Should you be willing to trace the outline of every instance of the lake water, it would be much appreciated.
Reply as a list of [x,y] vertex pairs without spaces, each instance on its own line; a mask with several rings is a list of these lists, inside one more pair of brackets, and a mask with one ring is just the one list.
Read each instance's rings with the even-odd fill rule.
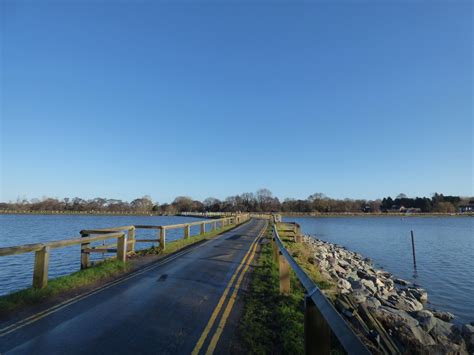
[[[135,225],[166,225],[197,221],[200,219],[189,217],[167,216],[99,216],[65,215],[0,215],[0,247],[14,246],[19,245],[52,241],[80,237],[79,230]],[[34,261],[34,252],[16,255],[0,257],[0,295],[31,286],[32,282],[32,273]],[[53,278],[71,273],[80,269],[80,245],[62,248],[52,249],[50,254],[49,277]],[[136,235],[138,239],[148,239],[157,237],[157,230],[137,230]],[[184,236],[183,229],[167,230],[167,241],[175,240]],[[91,253],[91,260],[103,259],[101,253]],[[191,235],[199,234],[199,226],[191,226]],[[136,248],[150,247],[153,243],[137,243]],[[111,239],[105,242],[112,245],[116,240]],[[98,242],[92,245],[102,244]]]
[[[474,320],[474,218],[466,217],[409,217],[405,218],[395,217],[308,217],[298,218],[288,217],[283,220],[300,223],[303,232],[329,242],[340,244],[373,260],[376,267],[385,269],[398,277],[414,282],[427,290],[431,307],[452,312],[456,317],[458,322],[466,323]],[[413,267],[410,232],[414,231],[415,238],[417,269]]]

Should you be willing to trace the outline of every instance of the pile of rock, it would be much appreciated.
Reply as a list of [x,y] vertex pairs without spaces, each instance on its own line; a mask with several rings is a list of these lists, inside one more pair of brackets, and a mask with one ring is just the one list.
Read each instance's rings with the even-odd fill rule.
[[[316,239],[306,235],[302,240],[311,248],[314,257],[310,260],[317,265],[322,276],[334,282],[337,286],[339,296],[335,303],[340,312],[345,315],[360,333],[369,337],[374,345],[373,350],[379,348],[387,349],[391,353],[395,347],[397,352],[422,353],[463,354],[474,353],[474,324],[466,324],[461,328],[449,322],[455,317],[448,312],[438,312],[424,308],[429,297],[425,290],[404,280],[397,278],[385,271],[375,269],[370,259],[363,257],[359,254],[348,250],[341,246]],[[383,347],[379,341],[382,334],[388,334],[387,347]],[[369,318],[373,320],[369,325],[364,320]]]

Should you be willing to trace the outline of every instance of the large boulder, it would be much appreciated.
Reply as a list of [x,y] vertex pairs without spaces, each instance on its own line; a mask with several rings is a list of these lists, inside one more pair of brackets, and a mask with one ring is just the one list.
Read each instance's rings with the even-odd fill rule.
[[432,312],[431,312],[427,310],[422,310],[415,313],[415,318],[419,321],[420,325],[425,331],[430,332],[434,326],[436,322],[435,318]]
[[448,312],[437,311],[433,312],[433,313],[435,317],[446,322],[448,322],[454,319],[455,317],[452,313]]
[[468,349],[471,353],[474,353],[474,325],[470,324],[464,324],[462,328],[462,334],[466,343],[466,345]]
[[450,323],[434,317],[435,323],[433,327],[429,333],[436,341],[440,345],[445,349],[445,353],[450,354],[467,354],[466,344],[465,343],[463,337],[459,328],[454,325]]
[[413,312],[415,311],[419,311],[423,309],[423,305],[420,302],[413,298],[409,296],[405,296],[396,294],[394,294],[388,297],[388,301],[396,308],[401,310]]
[[437,345],[432,337],[425,331],[422,328],[417,320],[404,311],[384,306],[380,306],[375,313],[377,318],[392,334],[399,341],[407,347],[407,353],[415,353],[420,352],[420,349],[425,349],[428,347]]

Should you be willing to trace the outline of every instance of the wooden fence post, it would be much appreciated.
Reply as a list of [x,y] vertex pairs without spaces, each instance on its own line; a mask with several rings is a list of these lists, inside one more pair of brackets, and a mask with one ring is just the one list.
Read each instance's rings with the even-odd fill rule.
[[212,224],[212,229],[213,231],[217,229],[217,223],[215,220]]
[[201,223],[200,228],[200,234],[204,234],[205,232],[205,223],[203,223],[205,222]]
[[304,332],[305,354],[331,354],[331,331],[327,323],[314,303],[310,296],[305,296]]
[[50,250],[49,246],[44,246],[42,249],[35,252],[34,272],[33,277],[33,287],[41,289],[47,287],[48,281],[49,252]]
[[186,225],[184,228],[184,239],[188,239],[190,235],[190,225]]
[[279,256],[278,246],[277,246],[275,237],[273,235],[272,239],[273,255],[273,260],[275,263],[278,262],[278,254]]
[[124,262],[126,261],[127,247],[127,238],[125,233],[122,234],[122,235],[117,238],[117,260]]
[[160,248],[163,252],[165,250],[166,246],[166,229],[162,227],[160,229]]
[[128,230],[127,235],[127,241],[132,243],[127,243],[127,251],[130,252],[134,252],[135,250],[135,227],[133,226]]
[[287,295],[290,293],[290,268],[288,262],[287,262],[285,257],[283,256],[281,252],[279,252],[279,264],[280,286],[280,294]]
[[[89,249],[90,248],[90,244],[89,242],[87,243],[82,243],[81,246],[81,269],[85,269],[89,267],[90,255],[90,253],[85,251],[85,249]],[[81,233],[82,238],[89,237],[89,234],[83,234]]]

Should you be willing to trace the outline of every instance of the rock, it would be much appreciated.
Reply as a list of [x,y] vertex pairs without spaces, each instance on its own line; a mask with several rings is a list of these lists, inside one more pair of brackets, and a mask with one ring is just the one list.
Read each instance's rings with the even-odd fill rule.
[[388,297],[388,301],[393,304],[394,308],[395,308],[406,311],[419,311],[423,309],[423,305],[415,299],[411,297],[407,297],[401,296],[397,294],[394,294]]
[[365,287],[364,286],[360,280],[349,280],[350,283],[353,290],[361,290]]
[[344,289],[349,290],[351,289],[351,285],[348,281],[343,279],[339,279],[337,283],[337,287],[340,289]]
[[367,297],[366,301],[366,305],[367,307],[370,311],[374,311],[378,309],[381,305],[381,302],[376,298],[372,296],[368,297]]
[[464,340],[459,329],[454,325],[450,323],[434,317],[435,324],[429,333],[434,339],[446,349],[446,353],[466,353],[465,347],[466,347]]
[[375,314],[379,317],[383,319],[387,319],[391,320],[391,323],[403,323],[408,324],[414,326],[418,326],[419,322],[405,311],[385,306],[380,306]]
[[433,338],[419,326],[419,322],[414,318],[410,316],[407,312],[385,306],[381,306],[377,309],[376,314],[377,318],[384,324],[386,328],[395,330],[392,335],[398,338],[401,343],[406,344],[410,344],[410,347],[417,348],[422,348],[428,346],[432,346],[436,344]]
[[368,290],[373,294],[375,294],[377,291],[377,289],[372,281],[364,279],[360,281],[365,287]]
[[439,319],[444,320],[442,321],[448,322],[454,319],[455,317],[452,313],[448,312],[435,311],[434,313],[433,311],[434,316]]
[[470,324],[464,324],[462,328],[462,335],[466,343],[466,345],[469,351],[474,353],[474,325]]
[[392,279],[387,279],[383,281],[384,286],[386,287],[388,291],[389,291],[393,290],[395,286],[394,287],[394,283]]
[[409,294],[419,301],[424,303],[427,302],[428,298],[428,294],[427,293],[424,289],[420,288],[408,288],[407,291]]
[[381,270],[377,270],[376,272],[377,276],[378,276],[385,279],[389,279],[392,275],[388,272]]
[[393,278],[394,283],[404,286],[410,285],[409,284],[409,282],[405,280],[399,278],[395,278],[394,280]]
[[344,268],[348,268],[350,265],[348,261],[347,263],[347,261],[343,259],[339,259],[338,262],[339,266],[343,267]]
[[338,265],[335,265],[334,267],[334,271],[338,273],[338,274],[345,275],[347,272],[347,270],[342,267]]
[[362,291],[361,290],[357,290],[352,293],[352,297],[354,301],[354,302],[359,304],[361,303],[365,303],[367,298],[366,294]]
[[423,310],[416,312],[415,316],[418,321],[419,321],[420,325],[425,331],[430,332],[434,326],[436,322],[433,313],[427,310]]

